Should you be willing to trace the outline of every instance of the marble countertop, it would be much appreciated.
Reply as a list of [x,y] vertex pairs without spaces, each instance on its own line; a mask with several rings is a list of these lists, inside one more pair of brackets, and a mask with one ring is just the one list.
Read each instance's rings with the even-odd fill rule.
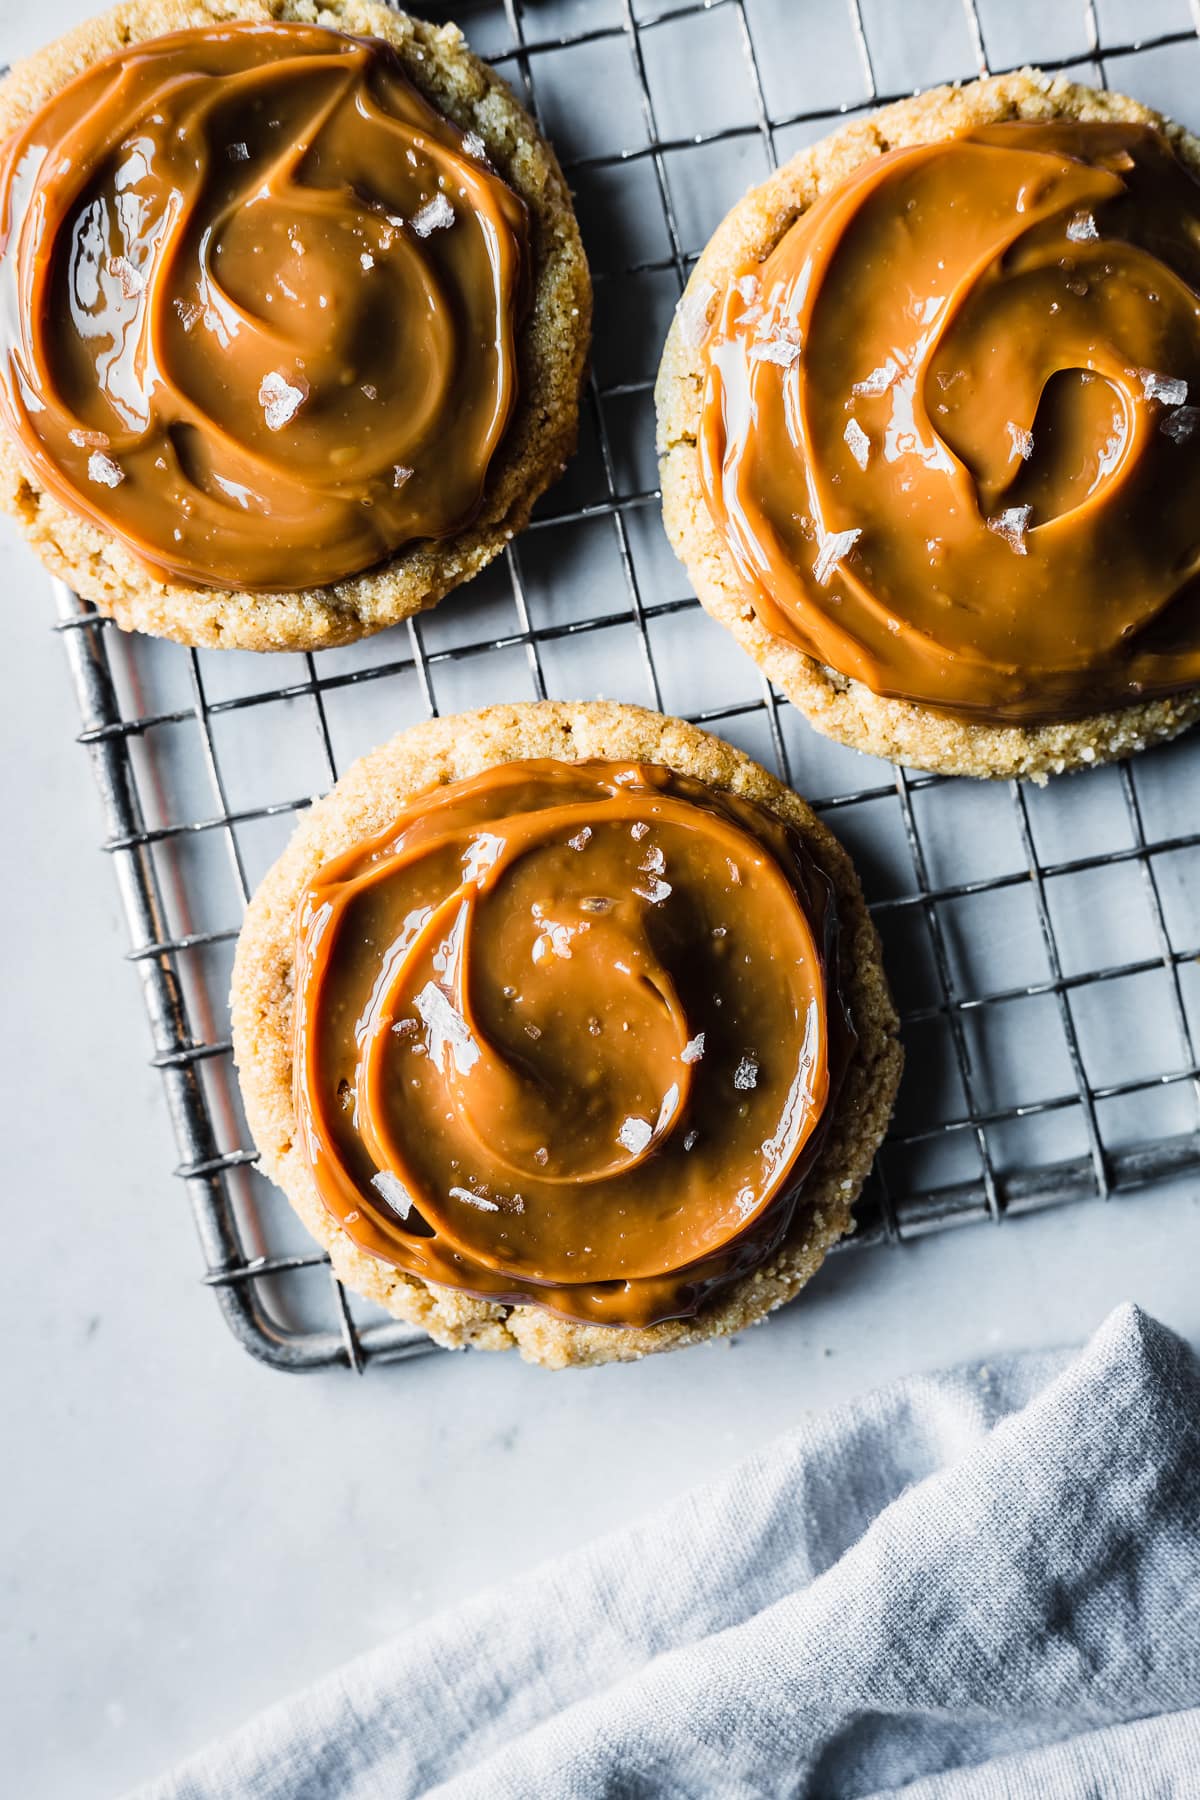
[[[0,540],[7,639],[0,670],[7,880],[0,884],[0,937],[5,955],[4,1158],[10,1265],[3,1308],[2,1440],[8,1452],[0,1495],[6,1760],[24,1800],[110,1795],[147,1776],[333,1665],[463,1596],[627,1519],[718,1471],[801,1417],[908,1371],[1082,1338],[1121,1299],[1134,1298],[1200,1346],[1200,1191],[1181,1185],[832,1258],[799,1305],[739,1341],[631,1367],[552,1376],[510,1358],[437,1356],[355,1378],[342,1371],[291,1379],[254,1364],[234,1343],[198,1278],[199,1262],[157,1075],[146,1066],[150,1040],[110,867],[96,848],[103,832],[43,571],[7,529]],[[75,0],[20,11],[8,1],[0,12],[0,48],[13,56],[84,13]]]

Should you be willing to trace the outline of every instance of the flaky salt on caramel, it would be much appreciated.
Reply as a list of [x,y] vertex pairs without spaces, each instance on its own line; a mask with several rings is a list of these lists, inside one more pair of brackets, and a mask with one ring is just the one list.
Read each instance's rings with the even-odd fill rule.
[[758,619],[781,639],[870,690],[969,721],[1038,725],[1077,719],[1192,688],[1200,681],[1200,440],[1195,434],[1200,386],[1200,188],[1158,131],[1141,124],[1057,120],[1001,123],[870,159],[799,217],[766,260],[732,279],[704,343],[705,383],[699,441],[702,488]]
[[594,1324],[637,1327],[689,1316],[777,1252],[802,1205],[804,1180],[822,1146],[854,1040],[842,997],[834,892],[792,829],[762,807],[662,768],[632,762],[508,762],[414,800],[387,830],[323,867],[302,900],[297,917],[294,1095],[300,1145],[324,1204],[360,1248],[428,1282]]
[[297,23],[238,23],[193,29],[137,44],[97,64],[55,95],[10,140],[0,158],[0,413],[40,483],[67,507],[114,532],[153,574],[198,586],[284,592],[334,583],[378,563],[414,540],[451,536],[473,520],[518,393],[515,335],[526,300],[529,228],[525,205],[488,165],[481,142],[436,112],[407,80],[393,51],[382,42]]

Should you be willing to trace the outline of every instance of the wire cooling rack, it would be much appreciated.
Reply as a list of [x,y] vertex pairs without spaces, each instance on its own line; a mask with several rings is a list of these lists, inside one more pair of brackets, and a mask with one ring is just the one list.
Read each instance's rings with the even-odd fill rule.
[[1109,0],[1049,6],[1009,0],[808,0],[510,0],[456,8],[474,48],[494,62],[554,138],[575,192],[597,286],[597,333],[577,459],[503,560],[432,614],[346,650],[272,657],[193,651],[122,633],[60,586],[56,604],[92,762],[161,1070],[210,1285],[235,1336],[258,1358],[291,1370],[406,1358],[430,1348],[427,1338],[345,1295],[277,1192],[257,1172],[230,1057],[227,993],[233,946],[246,897],[284,844],[297,815],[356,756],[414,719],[505,698],[608,695],[683,713],[738,742],[810,797],[858,860],[903,1016],[909,1065],[892,1133],[862,1203],[856,1243],[872,1243],[1134,1188],[1200,1165],[1200,817],[1200,736],[1046,788],[940,780],[859,756],[817,737],[699,608],[661,532],[653,447],[652,385],[659,349],[690,264],[729,205],[771,166],[849,114],[931,83],[1034,62],[1127,89],[1196,126],[1200,21],[1185,0]]

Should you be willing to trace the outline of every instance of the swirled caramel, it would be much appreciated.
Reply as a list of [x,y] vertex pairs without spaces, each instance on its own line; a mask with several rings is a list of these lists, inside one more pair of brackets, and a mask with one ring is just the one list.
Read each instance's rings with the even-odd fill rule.
[[709,337],[699,446],[703,489],[760,621],[822,664],[876,691],[969,720],[1031,724],[1073,719],[1200,684],[1200,187],[1158,132],[1140,124],[1009,122],[871,159],[798,219],[761,266],[744,269],[730,285]]
[[418,799],[383,833],[322,868],[298,910],[294,1095],[301,1143],[324,1202],[360,1247],[427,1281],[508,1303],[532,1303],[579,1321],[634,1327],[692,1314],[723,1286],[756,1268],[782,1243],[820,1143],[852,1039],[837,980],[836,916],[832,889],[789,826],[757,805],[657,767],[625,763],[532,761],[501,766]]
[[115,533],[153,572],[195,585],[283,591],[330,583],[365,569],[412,541],[453,534],[472,519],[516,400],[515,336],[526,284],[527,217],[523,203],[489,167],[482,143],[437,114],[408,81],[389,46],[304,24],[212,25],[137,44],[90,69],[49,100],[6,146],[0,166],[0,414],[42,484],[65,505]]

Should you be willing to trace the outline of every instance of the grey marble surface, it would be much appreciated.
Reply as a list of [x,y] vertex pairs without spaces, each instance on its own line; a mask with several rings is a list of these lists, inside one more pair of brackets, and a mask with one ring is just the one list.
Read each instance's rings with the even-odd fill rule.
[[[103,835],[42,570],[6,530],[0,537],[0,587],[7,618],[0,687],[6,806],[0,937],[4,950],[4,1185],[10,1256],[3,1303],[0,1528],[4,1764],[23,1800],[113,1795],[332,1665],[462,1596],[621,1521],[719,1470],[801,1416],[907,1371],[1085,1336],[1116,1301],[1132,1297],[1200,1345],[1200,1198],[1194,1186],[1167,1189],[832,1259],[801,1304],[737,1343],[632,1367],[552,1377],[509,1358],[441,1357],[368,1374],[286,1378],[255,1365],[234,1345],[197,1277],[199,1264],[168,1129],[110,868],[95,847]],[[52,0],[35,10],[1,0],[0,50],[12,57],[84,14],[79,0]]]

